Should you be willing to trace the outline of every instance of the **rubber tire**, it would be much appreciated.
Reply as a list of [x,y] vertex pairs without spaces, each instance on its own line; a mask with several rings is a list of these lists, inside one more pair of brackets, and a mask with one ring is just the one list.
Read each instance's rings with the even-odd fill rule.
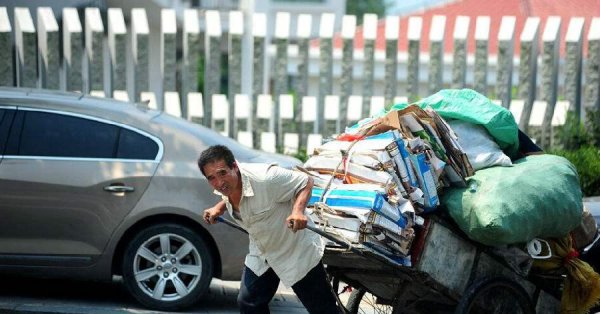
[[[354,289],[349,297],[348,301],[346,305],[346,309],[348,310],[348,313],[354,314],[358,313],[361,301],[367,291],[363,288],[358,288],[360,289]],[[392,306],[392,314],[401,313],[400,308],[396,305],[398,304],[394,304],[394,306]]]
[[[203,294],[208,290],[213,274],[213,259],[210,251],[204,239],[196,232],[185,226],[172,223],[162,223],[147,227],[136,234],[125,248],[122,268],[124,284],[131,295],[140,303],[144,306],[153,310],[168,311],[177,311],[188,308],[198,301]],[[143,292],[138,286],[133,274],[133,265],[135,256],[139,246],[157,234],[170,233],[176,234],[186,239],[192,243],[198,251],[202,265],[202,271],[199,282],[189,294],[181,299],[173,301],[159,301],[154,299]]]
[[[517,301],[521,309],[523,314],[535,314],[535,308],[529,296],[529,295],[521,285],[514,281],[503,277],[493,277],[491,278],[482,278],[476,281],[467,288],[461,299],[460,299],[455,311],[456,314],[468,314],[471,306],[476,302],[479,297],[489,290],[495,291],[497,293],[499,288],[509,292]],[[511,313],[515,313],[514,309]]]

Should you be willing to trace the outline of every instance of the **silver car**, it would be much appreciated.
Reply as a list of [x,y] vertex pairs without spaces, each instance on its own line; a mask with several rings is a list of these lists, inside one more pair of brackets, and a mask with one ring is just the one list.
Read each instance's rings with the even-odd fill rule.
[[196,161],[201,151],[212,144],[224,144],[233,151],[237,159],[243,162],[276,162],[285,167],[292,167],[300,163],[294,158],[251,150],[206,128],[140,105],[64,92],[11,88],[0,88],[0,271],[20,275],[110,281],[114,275],[120,275],[131,294],[146,307],[162,310],[177,310],[192,305],[207,289],[213,276],[228,280],[239,279],[248,243],[246,235],[223,224],[208,227],[200,218],[203,210],[219,200],[197,167]]

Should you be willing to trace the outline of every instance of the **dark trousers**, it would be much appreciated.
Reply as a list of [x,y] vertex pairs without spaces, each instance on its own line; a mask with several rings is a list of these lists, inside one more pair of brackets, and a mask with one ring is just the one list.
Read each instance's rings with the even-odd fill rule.
[[[305,277],[291,287],[309,313],[336,314],[340,312],[336,304],[336,300],[326,275],[323,264],[320,263],[309,271]],[[275,294],[279,284],[280,279],[270,267],[261,277],[254,274],[249,268],[245,267],[243,273],[240,290],[238,297],[238,304],[240,308],[240,313],[270,313],[268,305]]]

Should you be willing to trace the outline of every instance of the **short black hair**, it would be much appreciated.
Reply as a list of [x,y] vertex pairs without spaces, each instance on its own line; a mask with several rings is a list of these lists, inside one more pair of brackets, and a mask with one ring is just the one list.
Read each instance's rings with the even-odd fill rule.
[[230,149],[223,145],[213,145],[208,148],[201,153],[197,163],[199,168],[203,175],[205,175],[203,167],[207,164],[221,160],[225,161],[228,167],[233,168],[235,160],[234,156]]

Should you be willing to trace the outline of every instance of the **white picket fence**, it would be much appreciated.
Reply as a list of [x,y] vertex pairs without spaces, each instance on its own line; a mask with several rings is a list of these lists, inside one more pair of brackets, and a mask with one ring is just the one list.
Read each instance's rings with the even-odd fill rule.
[[[185,10],[180,27],[174,9],[163,9],[160,13],[160,30],[151,30],[145,8],[132,9],[126,18],[121,8],[109,8],[105,13],[96,8],[85,8],[82,21],[76,8],[64,8],[60,25],[49,7],[38,7],[36,24],[28,8],[15,8],[13,23],[9,20],[6,8],[0,8],[0,86],[38,87],[74,91],[132,101],[148,100],[153,107],[216,129],[233,138],[241,138],[245,144],[267,150],[293,150],[310,146],[319,139],[341,131],[346,126],[398,101],[413,101],[444,88],[471,88],[497,99],[501,105],[512,111],[521,129],[535,134],[540,128],[539,143],[546,148],[551,145],[555,134],[554,127],[564,123],[564,107],[581,117],[585,108],[600,109],[600,18],[572,18],[568,21],[566,36],[561,38],[562,19],[550,16],[544,23],[537,17],[528,17],[522,29],[517,29],[515,17],[503,16],[498,34],[490,34],[490,17],[482,16],[475,18],[476,32],[470,37],[467,31],[472,20],[465,16],[457,17],[452,32],[447,31],[447,17],[435,15],[429,22],[418,16],[408,17],[407,30],[399,30],[399,17],[391,16],[379,21],[374,14],[365,14],[362,27],[363,49],[353,49],[357,28],[355,16],[343,15],[340,36],[342,47],[334,46],[334,15],[324,12],[319,22],[319,38],[310,38],[311,15],[300,13],[296,24],[303,26],[293,31],[290,12],[278,12],[272,21],[259,12],[249,17],[238,11]],[[228,59],[228,95],[221,95],[221,58],[224,53]],[[204,90],[198,91],[198,63],[204,59]],[[406,31],[408,51],[398,52],[399,31]],[[384,36],[386,48],[383,54],[374,48],[378,36]],[[455,42],[452,56],[444,55],[444,43],[447,39]],[[275,33],[272,38],[266,35],[266,23],[275,23]],[[490,53],[488,45],[492,38],[498,38],[498,50]],[[426,36],[431,47],[425,55],[419,47]],[[472,40],[476,45],[475,54],[470,56],[466,46]],[[430,23],[430,34],[422,34],[423,23]],[[566,55],[561,56],[558,49],[563,41],[566,45]],[[377,29],[382,22],[385,26],[384,35],[378,34]],[[520,48],[518,59],[513,52],[518,44]],[[180,58],[176,53],[178,45],[183,50]],[[246,19],[251,19],[250,27],[244,27]],[[243,84],[252,86],[242,92]],[[243,43],[250,36],[250,46]]]

